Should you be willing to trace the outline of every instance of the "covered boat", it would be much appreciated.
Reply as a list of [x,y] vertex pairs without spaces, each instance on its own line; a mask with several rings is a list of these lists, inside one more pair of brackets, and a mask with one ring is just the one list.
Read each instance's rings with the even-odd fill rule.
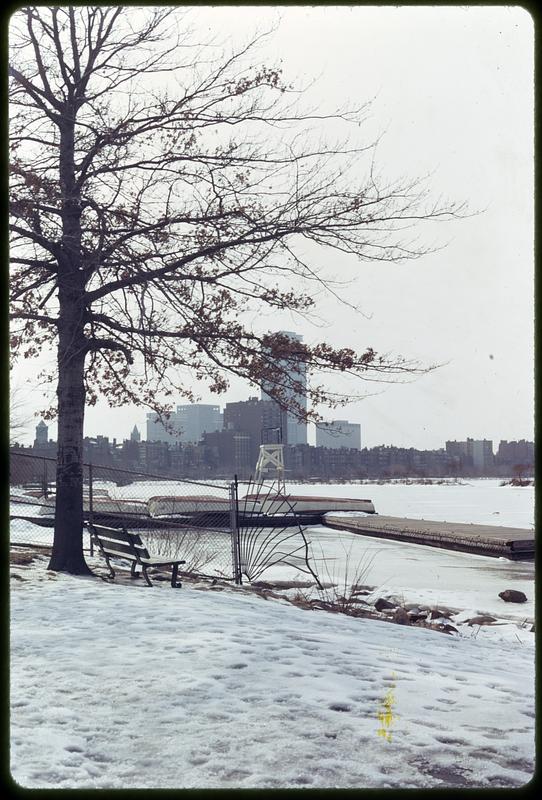
[[[373,502],[369,499],[295,495],[287,493],[283,494],[258,495],[262,505],[261,512],[265,514],[286,514],[292,509],[299,513],[314,513],[321,514],[330,511],[356,511],[374,514],[375,510]],[[245,500],[256,500],[256,496],[248,495]]]
[[180,516],[203,512],[229,512],[230,508],[230,501],[228,497],[220,497],[205,495],[181,495],[179,496],[155,496],[150,498],[147,502],[148,513],[151,517],[172,516]]
[[[92,508],[93,512],[100,513],[108,512],[132,514],[143,516],[148,516],[146,501],[136,500],[118,499],[99,497],[97,498],[93,497]],[[55,498],[50,498],[43,501],[43,505],[40,508],[40,515],[53,515],[55,507]],[[90,502],[88,496],[85,496],[83,500],[83,508],[86,513],[90,510]]]

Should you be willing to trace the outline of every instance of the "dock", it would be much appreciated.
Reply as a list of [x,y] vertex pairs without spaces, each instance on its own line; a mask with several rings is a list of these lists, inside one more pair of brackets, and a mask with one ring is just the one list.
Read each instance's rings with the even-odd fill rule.
[[338,515],[331,512],[323,515],[323,521],[326,526],[335,529],[348,531],[360,535],[406,542],[496,557],[503,556],[512,560],[533,560],[535,552],[535,530],[476,524],[457,523],[375,515]]

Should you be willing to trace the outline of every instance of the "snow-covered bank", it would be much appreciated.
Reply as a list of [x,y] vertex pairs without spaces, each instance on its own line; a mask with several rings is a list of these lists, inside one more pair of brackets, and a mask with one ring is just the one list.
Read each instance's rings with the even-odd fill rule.
[[[344,594],[351,583],[363,583],[375,588],[371,598],[395,596],[402,602],[444,605],[465,613],[453,623],[465,617],[490,614],[507,624],[483,627],[478,636],[524,641],[533,637],[528,623],[534,618],[534,562],[520,562],[362,536],[318,526],[307,530],[315,566],[323,581],[336,582],[338,592]],[[431,519],[529,527],[525,522],[533,519],[534,487],[501,487],[499,480],[483,479],[464,484],[438,485],[395,484],[287,485],[291,494],[334,494],[338,496],[369,497],[374,500],[377,511],[383,514]],[[12,527],[12,540],[48,544],[52,543],[52,529],[41,528],[28,522],[16,521]],[[225,574],[230,543],[225,535],[220,547],[210,542],[211,553],[222,553],[221,559],[206,564],[205,571],[211,574]],[[263,580],[307,579],[291,568],[278,565],[263,573]],[[123,487],[107,484],[108,492],[129,498],[141,497],[142,487],[137,484]],[[508,588],[524,591],[529,602],[521,604],[506,603],[497,595]],[[163,491],[168,487],[160,485],[152,491]]]
[[532,777],[534,750],[534,660],[531,646],[453,636],[376,621],[302,610],[278,601],[257,599],[239,590],[201,591],[189,586],[177,591],[164,584],[151,589],[45,573],[45,560],[36,566],[12,568],[20,577],[14,581],[11,602],[12,775],[24,787],[70,788],[203,787],[227,788],[340,787],[521,786]]

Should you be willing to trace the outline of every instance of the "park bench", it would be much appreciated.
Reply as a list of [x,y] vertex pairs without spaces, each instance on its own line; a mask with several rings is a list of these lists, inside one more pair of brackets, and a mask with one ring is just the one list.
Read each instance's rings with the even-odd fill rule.
[[187,562],[183,560],[168,560],[163,558],[150,556],[139,535],[131,533],[124,527],[120,529],[89,523],[89,527],[92,543],[97,546],[105,560],[110,571],[109,577],[114,578],[116,573],[110,563],[110,558],[121,558],[131,562],[131,578],[139,578],[141,573],[136,572],[137,565],[141,566],[143,575],[148,585],[153,586],[147,572],[149,567],[172,567],[171,583],[172,587],[181,588],[181,583],[177,579],[179,565]]

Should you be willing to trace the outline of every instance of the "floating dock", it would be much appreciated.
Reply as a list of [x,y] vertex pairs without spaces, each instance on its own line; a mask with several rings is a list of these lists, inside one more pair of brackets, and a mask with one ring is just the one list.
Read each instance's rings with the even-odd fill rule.
[[430,546],[496,557],[503,556],[512,560],[533,560],[535,552],[535,530],[475,524],[456,523],[375,515],[368,516],[327,513],[323,517],[324,524],[328,527],[367,536],[408,542]]

